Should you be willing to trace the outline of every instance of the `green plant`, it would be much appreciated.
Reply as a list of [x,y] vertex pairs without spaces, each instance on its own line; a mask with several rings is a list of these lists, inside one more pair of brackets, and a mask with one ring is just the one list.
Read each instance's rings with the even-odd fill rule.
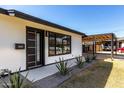
[[59,57],[59,62],[56,66],[58,69],[61,75],[65,76],[65,75],[69,73],[68,66],[67,67],[67,62],[64,62],[64,60],[60,58]]
[[96,59],[96,55],[93,55],[92,58],[92,60],[95,60]]
[[9,83],[7,83],[2,77],[1,80],[2,80],[4,84],[3,83],[3,87],[8,88],[22,88],[26,87],[26,85],[25,81],[27,77],[28,73],[26,75],[24,78],[21,77],[20,68],[19,71],[12,74],[9,72],[8,73],[9,79]]
[[90,57],[87,55],[85,58],[86,62],[89,63],[90,63]]
[[76,62],[78,67],[81,68],[82,68],[84,64],[84,59],[83,61],[82,57],[78,56],[80,57],[76,57]]

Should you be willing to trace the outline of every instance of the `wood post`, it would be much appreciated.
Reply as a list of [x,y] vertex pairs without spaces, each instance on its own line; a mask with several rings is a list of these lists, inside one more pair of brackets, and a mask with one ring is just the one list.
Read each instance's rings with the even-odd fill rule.
[[115,43],[116,41],[116,49],[115,53],[117,56],[117,52],[118,44],[117,37]]
[[96,55],[96,42],[94,40],[94,52]]
[[96,48],[95,50],[95,37],[93,37],[93,57],[95,53]]
[[111,58],[113,62],[113,35],[112,33],[111,44]]
[[93,42],[93,57],[94,55],[94,40]]
[[93,42],[93,57],[94,55],[94,40]]

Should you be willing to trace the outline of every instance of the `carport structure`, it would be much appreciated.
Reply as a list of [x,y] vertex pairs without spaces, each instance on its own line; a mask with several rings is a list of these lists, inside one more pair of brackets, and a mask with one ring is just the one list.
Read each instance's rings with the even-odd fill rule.
[[[96,45],[97,43],[101,43],[105,41],[111,41],[111,58],[113,59],[114,52],[113,45],[114,47],[114,42],[118,42],[117,41],[117,39],[114,33],[104,33],[106,34],[102,34],[90,35],[82,38],[82,44],[84,45],[88,43],[89,41],[92,45],[92,47],[93,51],[92,49],[93,56],[96,52]],[[117,50],[117,43],[116,44],[116,49],[114,50]],[[117,55],[117,52],[116,53]]]

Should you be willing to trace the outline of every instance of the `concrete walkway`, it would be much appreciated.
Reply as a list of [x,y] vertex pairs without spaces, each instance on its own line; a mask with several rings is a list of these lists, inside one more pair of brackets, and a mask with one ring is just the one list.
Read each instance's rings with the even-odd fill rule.
[[72,76],[76,76],[74,75],[84,70],[88,67],[93,66],[91,65],[95,63],[95,61],[91,61],[93,62],[91,63],[87,64],[89,63],[84,63],[84,67],[82,68],[81,69],[76,66],[71,67],[69,70],[70,70],[68,74],[65,76],[60,75],[60,73],[58,73],[54,74],[42,79],[37,81],[33,83],[33,87],[36,88],[56,88],[60,85],[67,80],[69,80]]
[[[36,69],[29,70],[29,72],[27,79],[33,82],[37,81],[44,78],[54,74],[58,72],[58,69],[56,68],[56,64],[52,64],[52,65],[45,66],[38,68],[34,68]],[[68,66],[71,67],[77,64],[75,62],[77,61],[74,59],[71,60],[67,61],[68,62]],[[24,77],[28,72],[28,71],[27,71],[25,71],[21,73]]]
[[[42,79],[52,75],[58,72],[58,69],[56,68],[56,64],[52,64],[52,65],[45,66],[38,68],[37,68],[30,70],[29,70],[28,78],[27,76],[28,80],[29,80],[33,82],[35,82]],[[97,54],[95,55],[97,55],[97,59],[105,59],[110,58],[111,55]],[[68,66],[71,67],[77,64],[75,62],[77,61],[74,59],[66,61],[68,62]],[[28,74],[28,71],[25,71],[21,73],[24,77],[26,74],[27,72]],[[120,58],[124,58],[123,56],[114,56],[118,58],[119,57]],[[85,57],[86,55],[87,54],[82,55]]]

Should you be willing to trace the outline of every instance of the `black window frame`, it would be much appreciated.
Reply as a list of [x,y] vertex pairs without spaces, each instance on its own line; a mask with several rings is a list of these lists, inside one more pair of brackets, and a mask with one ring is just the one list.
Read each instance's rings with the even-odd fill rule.
[[[71,35],[61,34],[62,33],[50,32],[49,30],[48,35],[48,56],[55,56],[62,55],[71,54],[71,50],[72,42],[71,43],[72,39],[71,41]],[[69,44],[65,45],[64,45],[62,41],[62,47],[67,46],[69,46],[69,50],[70,48],[69,52],[64,53],[63,49],[61,54],[57,54],[56,51],[57,53],[56,46],[57,46],[56,42],[57,40],[56,39],[58,35],[66,36],[69,37],[69,41],[70,39]],[[54,40],[55,44],[54,43],[55,54],[53,55],[51,55],[49,51],[50,51],[50,33],[55,35],[54,39],[55,37],[55,42]]]

